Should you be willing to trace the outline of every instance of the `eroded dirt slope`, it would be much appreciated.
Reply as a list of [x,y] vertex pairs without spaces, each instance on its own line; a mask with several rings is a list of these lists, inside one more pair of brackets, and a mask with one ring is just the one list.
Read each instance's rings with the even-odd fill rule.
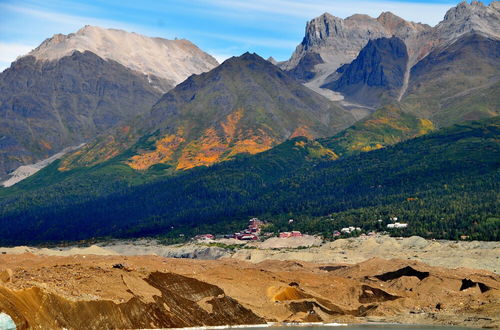
[[174,327],[229,324],[254,324],[272,321],[317,322],[352,322],[381,321],[409,323],[454,324],[482,327],[498,327],[500,323],[498,315],[500,308],[500,276],[488,271],[465,269],[453,270],[430,266],[415,261],[372,259],[355,265],[310,263],[306,262],[268,260],[256,264],[237,260],[225,259],[211,261],[171,259],[153,256],[97,256],[93,255],[55,256],[36,256],[32,254],[0,255],[0,312],[9,313],[20,329],[32,327],[80,329]]

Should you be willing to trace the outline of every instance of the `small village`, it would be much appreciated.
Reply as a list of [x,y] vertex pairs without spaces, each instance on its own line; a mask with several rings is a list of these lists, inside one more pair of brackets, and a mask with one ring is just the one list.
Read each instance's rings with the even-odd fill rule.
[[[195,235],[191,240],[198,241],[209,241],[219,239],[234,239],[240,241],[255,241],[276,236],[274,233],[266,232],[262,231],[267,222],[256,217],[249,219],[247,228],[238,232],[231,234],[222,235],[206,234]],[[350,226],[334,230],[331,239],[354,236],[367,237],[375,236],[378,234],[389,234],[385,231],[380,232],[374,231],[363,232],[361,227]],[[389,217],[390,223],[386,225],[387,230],[400,229],[404,229],[408,227],[408,223],[404,223],[398,222],[398,217]],[[284,231],[277,234],[277,237],[283,239],[297,237],[303,237],[304,235],[301,231],[295,230],[290,231]],[[292,218],[288,220],[289,225],[292,225],[294,221]],[[379,219],[378,222],[382,223],[383,219]]]

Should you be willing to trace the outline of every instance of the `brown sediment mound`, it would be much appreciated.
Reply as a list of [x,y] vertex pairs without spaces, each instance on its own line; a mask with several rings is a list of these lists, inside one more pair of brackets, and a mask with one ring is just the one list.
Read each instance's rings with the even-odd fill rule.
[[13,271],[10,269],[6,269],[0,272],[0,283],[3,282],[10,282],[12,279],[13,275]]
[[301,299],[310,298],[311,296],[306,294],[299,289],[293,286],[281,287],[274,287],[272,286],[268,288],[268,296],[270,296],[273,301],[280,301],[297,300]]
[[[20,329],[32,327],[80,329],[181,327],[190,326],[262,323],[268,321],[314,322],[355,322],[378,321],[410,323],[446,324],[482,327],[498,327],[500,323],[500,276],[490,271],[433,267],[414,261],[373,259],[354,265],[268,260],[256,264],[233,259],[207,260],[169,259],[156,256],[37,256],[30,254],[0,255],[0,274],[11,268],[10,281],[0,283],[0,311],[9,314]],[[123,267],[112,267],[120,263]]]
[[[67,328],[71,329],[154,328],[201,326],[206,325],[249,324],[263,323],[264,320],[242,306],[234,299],[225,295],[223,290],[213,285],[180,275],[169,273],[153,272],[140,285],[136,285],[140,279],[128,276],[123,278],[128,291],[134,296],[124,303],[116,303],[110,300],[81,300],[73,301],[35,286],[27,289],[13,290],[0,286],[0,310],[10,315],[20,329],[37,327],[48,328]],[[143,297],[147,293],[151,295],[147,298]]]

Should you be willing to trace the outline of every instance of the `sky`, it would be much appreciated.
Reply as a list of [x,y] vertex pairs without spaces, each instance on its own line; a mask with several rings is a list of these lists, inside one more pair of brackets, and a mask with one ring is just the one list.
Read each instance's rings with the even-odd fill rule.
[[[369,0],[134,0],[0,0],[0,72],[8,67],[18,56],[26,54],[47,38],[57,33],[69,34],[76,31],[85,25],[95,25],[107,28],[117,28],[150,36],[170,39],[183,38],[190,40],[202,49],[215,57],[220,62],[229,57],[239,55],[247,51],[255,52],[266,58],[272,56],[279,61],[288,59],[303,37],[307,21],[325,12],[344,18],[356,13],[367,14],[376,18],[382,11],[390,11],[407,20],[435,25],[441,20],[448,9],[460,2],[456,0],[385,0],[381,1]],[[487,4],[491,1],[482,1]]]

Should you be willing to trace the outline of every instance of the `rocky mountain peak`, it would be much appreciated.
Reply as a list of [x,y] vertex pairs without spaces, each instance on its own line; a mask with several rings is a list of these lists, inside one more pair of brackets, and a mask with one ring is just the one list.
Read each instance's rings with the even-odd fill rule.
[[[297,47],[290,60],[280,66],[286,70],[303,73],[307,72],[307,80],[320,79],[320,86],[325,78],[332,73],[339,67],[354,60],[361,50],[371,40],[384,37],[388,38],[395,36],[404,41],[431,27],[424,24],[409,22],[389,12],[384,12],[377,18],[361,14],[356,14],[344,19],[325,13],[313,19],[307,23],[304,39],[301,44]],[[305,65],[311,66],[311,61],[303,61],[306,57],[315,59],[312,64],[313,68],[296,69],[298,66]]]
[[208,71],[218,65],[217,61],[212,57],[187,40],[183,39],[169,40],[161,38],[152,38],[139,34],[116,29],[109,29],[87,25],[75,32],[67,35],[57,34],[46,40],[38,47],[28,54],[34,56],[37,60],[46,61],[52,61],[70,55],[75,51],[83,52],[89,51],[105,59],[113,60],[133,70],[166,80],[172,87],[181,82],[191,75]]
[[499,1],[495,1],[487,6],[479,1],[473,1],[470,3],[463,1],[448,11],[441,22],[435,28],[435,34],[439,41],[452,41],[464,34],[473,31],[477,33],[481,33],[495,38],[500,40],[500,10]]
[[482,2],[478,1],[472,1],[470,4],[466,1],[462,1],[456,6],[448,10],[445,15],[444,20],[454,20],[459,19],[470,16],[475,13],[478,13],[485,10],[486,6]]
[[437,48],[451,44],[463,35],[470,32],[481,34],[496,39],[500,39],[500,1],[494,1],[487,6],[479,1],[468,2],[464,1],[448,11],[442,22],[433,27],[425,24],[407,21],[390,12],[383,12],[376,18],[360,14],[356,14],[344,19],[325,13],[309,21],[306,26],[305,36],[288,61],[278,64],[292,76],[302,82],[319,93],[336,97],[328,93],[323,93],[320,87],[329,81],[333,76],[338,68],[353,61],[370,40],[395,36],[403,41],[406,46],[408,55],[408,64],[405,82],[409,77],[409,69],[433,50]]
[[[198,75],[193,75],[164,95],[153,107],[138,129],[141,133],[148,132],[149,140],[155,145],[155,150],[138,148],[134,156],[127,160],[128,165],[137,170],[145,170],[157,164],[165,164],[180,170],[203,165],[211,165],[229,159],[237,154],[246,153],[253,154],[267,150],[273,146],[295,136],[322,137],[334,134],[353,123],[355,118],[347,111],[335,105],[291,78],[270,62],[253,53],[246,53],[238,57],[230,58],[211,71]],[[86,158],[100,162],[104,158],[93,156],[104,154],[110,147],[106,138],[85,150]],[[69,168],[76,166],[94,164],[89,162],[79,163],[82,157],[70,158],[65,166]],[[122,145],[114,145],[113,152],[119,153],[125,150]],[[121,140],[122,133],[118,132],[113,139]],[[125,137],[130,143],[126,147],[132,146],[135,141]]]
[[430,25],[420,23],[416,23],[404,20],[404,19],[396,15],[391,12],[382,12],[377,19],[378,22],[383,25],[389,34],[396,35],[400,35],[403,33],[411,33],[417,31],[418,32],[431,29]]

